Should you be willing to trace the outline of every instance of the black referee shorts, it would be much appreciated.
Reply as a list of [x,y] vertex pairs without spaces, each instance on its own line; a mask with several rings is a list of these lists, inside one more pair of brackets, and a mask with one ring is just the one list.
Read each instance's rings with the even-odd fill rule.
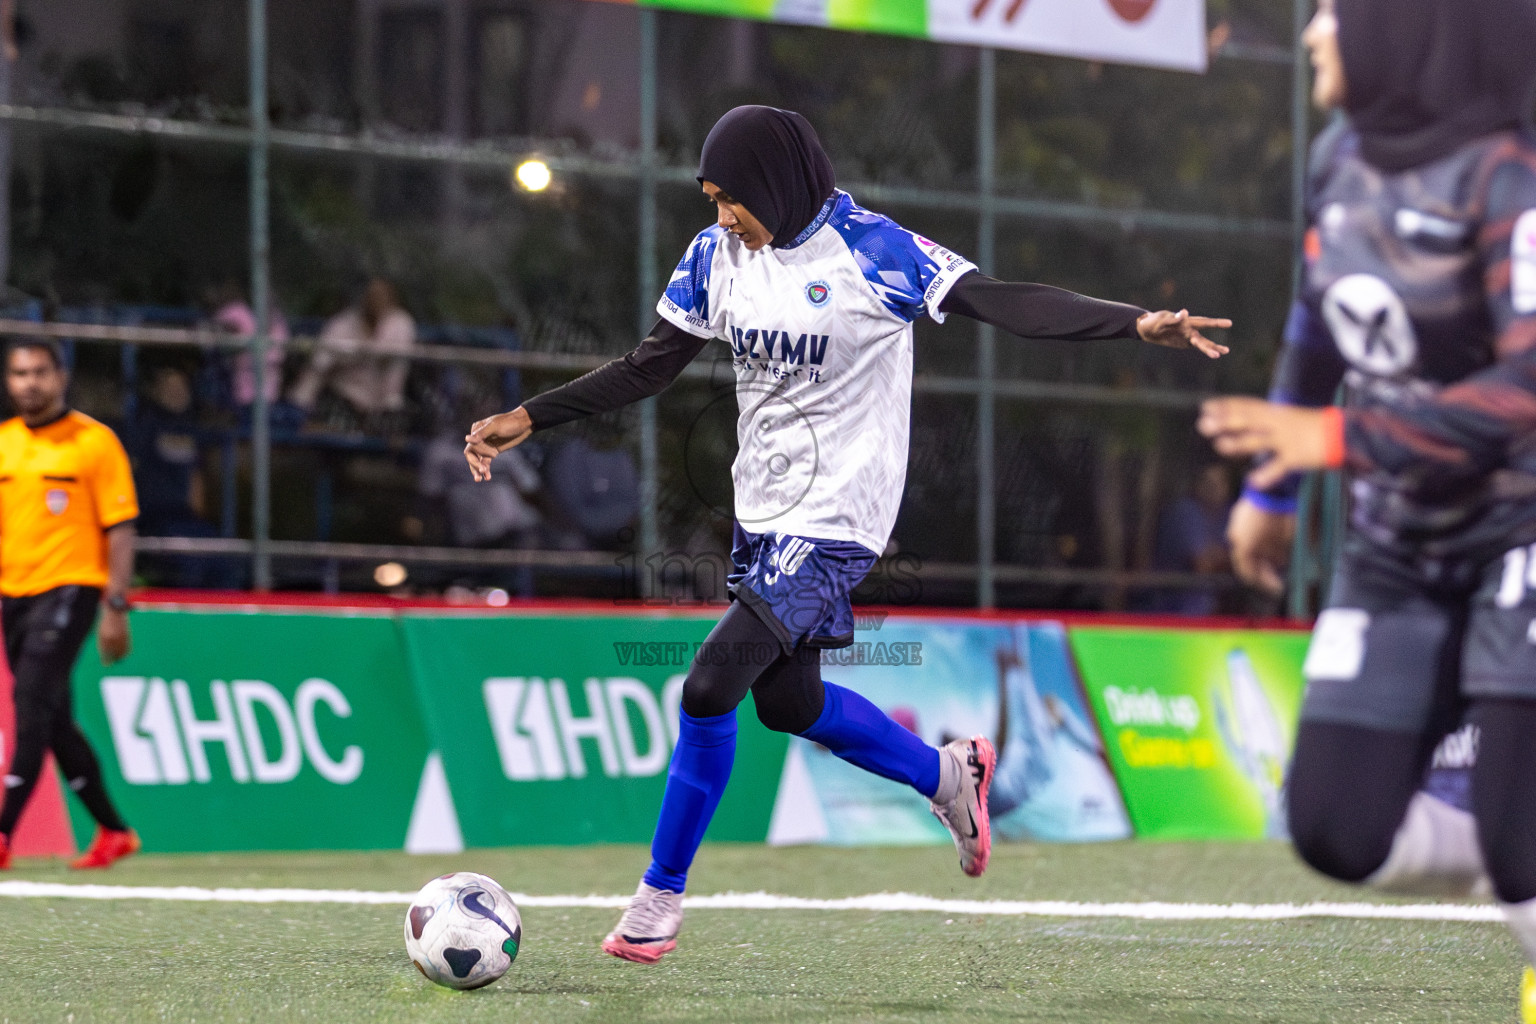
[[66,585],[32,596],[0,598],[0,624],[3,628],[6,652],[14,678],[14,697],[18,718],[36,711],[68,714],[71,708],[70,681],[74,664],[95,620],[101,596],[100,588]]

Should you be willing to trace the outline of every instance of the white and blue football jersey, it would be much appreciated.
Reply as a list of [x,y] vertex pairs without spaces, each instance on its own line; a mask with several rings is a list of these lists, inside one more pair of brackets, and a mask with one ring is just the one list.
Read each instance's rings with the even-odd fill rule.
[[957,280],[976,267],[968,260],[860,206],[839,189],[792,247],[751,250],[717,224],[699,234],[674,272],[657,310],[663,318],[697,337],[719,339],[730,346],[737,380],[739,451],[732,470],[737,519],[747,531],[856,542],[878,554],[884,551],[899,509],[908,457],[914,321],[925,313],[942,323],[941,302]]

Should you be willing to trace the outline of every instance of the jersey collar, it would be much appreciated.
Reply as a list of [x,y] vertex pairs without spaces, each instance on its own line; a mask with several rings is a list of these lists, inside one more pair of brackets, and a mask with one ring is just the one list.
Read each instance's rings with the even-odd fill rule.
[[63,409],[58,415],[47,420],[36,424],[27,424],[23,418],[22,422],[29,430],[34,431],[45,429],[63,420],[69,416],[72,411],[71,407],[66,404]]
[[821,228],[825,225],[837,203],[841,193],[835,189],[833,194],[828,198],[813,221],[788,244],[778,247],[780,251],[789,250],[796,248],[804,243]]

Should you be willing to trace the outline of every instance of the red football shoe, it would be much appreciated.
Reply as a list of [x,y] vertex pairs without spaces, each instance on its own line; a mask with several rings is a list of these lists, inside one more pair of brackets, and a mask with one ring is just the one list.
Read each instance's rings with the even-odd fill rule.
[[11,868],[11,852],[8,839],[3,833],[0,833],[0,870],[5,870]]
[[98,827],[96,835],[87,851],[80,857],[70,863],[70,867],[77,870],[106,868],[115,862],[139,851],[142,844],[136,833],[130,829],[119,831]]

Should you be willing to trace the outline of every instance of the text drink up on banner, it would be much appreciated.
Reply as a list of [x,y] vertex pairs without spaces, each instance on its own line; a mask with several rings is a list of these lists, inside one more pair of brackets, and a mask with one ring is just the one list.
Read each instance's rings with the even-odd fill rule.
[[1138,838],[1274,838],[1284,835],[1283,786],[1294,743],[1303,686],[1301,670],[1309,635],[1302,631],[1218,630],[1179,630],[1107,627],[1072,627],[1070,634],[1073,651],[1104,736],[1105,746]]

